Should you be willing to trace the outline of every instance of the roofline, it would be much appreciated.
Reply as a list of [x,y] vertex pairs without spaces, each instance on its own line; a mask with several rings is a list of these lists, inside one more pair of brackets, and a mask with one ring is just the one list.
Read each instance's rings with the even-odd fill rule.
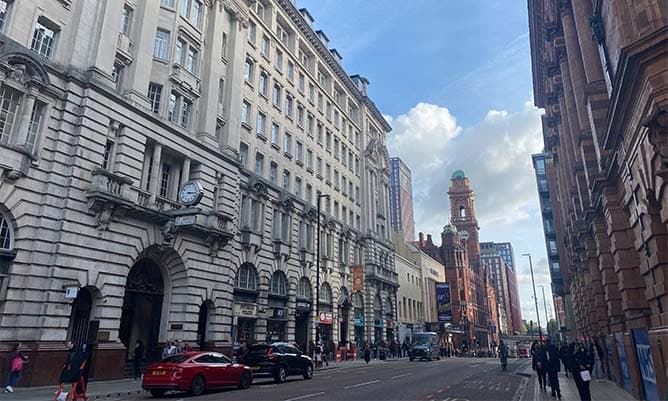
[[544,13],[543,0],[527,0],[528,6],[528,15],[531,55],[534,104],[538,107],[544,108],[545,102],[544,77],[545,71],[542,61],[544,41],[543,39],[544,23]]

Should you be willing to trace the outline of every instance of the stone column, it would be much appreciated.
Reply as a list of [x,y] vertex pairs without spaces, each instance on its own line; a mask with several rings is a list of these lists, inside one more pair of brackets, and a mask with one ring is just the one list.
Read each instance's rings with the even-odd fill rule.
[[[123,84],[123,95],[131,102],[147,108],[149,107],[149,102],[147,96],[148,87],[152,69],[154,45],[154,40],[149,39],[155,37],[158,21],[160,5],[159,0],[146,0],[139,3],[137,9],[135,10],[133,36],[133,55],[135,58],[127,68],[126,78]],[[170,46],[174,45],[177,33],[173,32],[170,41]],[[118,24],[118,17],[115,18],[109,18]],[[119,9],[123,5],[119,4]]]
[[183,159],[182,167],[181,180],[179,184],[179,188],[182,188],[187,181],[189,181],[190,171],[191,160],[188,158]]
[[19,146],[23,146],[27,148],[29,146],[27,142],[29,134],[30,125],[32,114],[34,107],[36,99],[37,91],[31,88],[25,98],[26,99],[24,104],[20,111],[21,113],[18,119],[16,142],[15,143]]
[[608,319],[607,306],[605,303],[605,295],[602,283],[601,273],[599,267],[597,249],[595,241],[591,234],[588,232],[584,239],[585,251],[586,258],[585,261],[585,269],[589,271],[591,279],[591,285],[589,293],[589,297],[591,304],[591,313],[590,317],[592,330],[592,333],[596,334],[600,333],[603,327],[605,327]]
[[222,151],[229,156],[237,158],[240,139],[242,91],[244,69],[245,55],[247,21],[242,20],[240,15],[236,14],[231,14],[231,22],[230,33],[228,39],[229,53],[224,93],[224,115],[226,122],[222,130],[222,137],[218,139]]
[[150,205],[154,205],[159,187],[160,178],[161,160],[162,145],[159,143],[155,143],[153,150],[153,156],[151,168],[151,175],[152,176],[148,177],[149,181],[149,186],[148,186],[150,194],[149,203]]
[[611,253],[611,246],[610,239],[606,231],[604,216],[597,214],[594,218],[593,226],[594,234],[594,240],[596,243],[597,251],[598,267],[601,273],[601,283],[605,297],[607,317],[607,322],[605,326],[609,330],[605,333],[610,335],[612,326],[618,326],[623,321],[624,317],[621,304],[621,297],[618,286],[618,278],[615,272],[614,259]]

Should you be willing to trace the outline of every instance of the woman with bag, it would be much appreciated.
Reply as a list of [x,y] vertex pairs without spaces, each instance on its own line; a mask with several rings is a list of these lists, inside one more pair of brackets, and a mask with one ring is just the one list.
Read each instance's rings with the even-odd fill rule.
[[14,392],[13,386],[14,387],[20,378],[21,372],[23,368],[23,363],[27,362],[28,358],[22,354],[20,350],[21,345],[19,342],[13,349],[13,351],[10,356],[10,372],[8,378],[7,384],[5,388],[5,392],[10,393]]
[[591,377],[591,372],[594,362],[594,358],[591,352],[586,348],[584,344],[579,343],[576,349],[576,351],[573,357],[573,375],[581,400],[582,401],[591,401],[590,385]]

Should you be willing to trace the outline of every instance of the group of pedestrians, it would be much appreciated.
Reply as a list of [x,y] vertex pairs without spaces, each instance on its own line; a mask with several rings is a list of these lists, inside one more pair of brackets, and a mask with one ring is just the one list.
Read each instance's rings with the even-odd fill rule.
[[567,379],[570,372],[576,385],[581,401],[591,401],[590,382],[592,378],[592,371],[598,366],[598,370],[595,376],[599,378],[602,371],[600,360],[596,345],[591,342],[573,342],[569,344],[563,343],[559,348],[547,338],[542,345],[537,340],[531,345],[532,367],[538,377],[539,386],[542,391],[547,392],[547,386],[550,386],[552,396],[561,399],[561,391],[559,381],[559,373],[563,364]]

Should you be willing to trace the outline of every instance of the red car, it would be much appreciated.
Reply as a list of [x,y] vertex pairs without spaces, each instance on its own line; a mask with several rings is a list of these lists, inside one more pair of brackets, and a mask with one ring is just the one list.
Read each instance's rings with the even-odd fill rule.
[[156,397],[162,396],[168,391],[189,391],[192,395],[200,396],[205,390],[230,386],[246,389],[251,385],[253,378],[251,368],[244,365],[233,363],[229,358],[222,354],[214,352],[188,352],[170,356],[159,362],[150,365],[143,376],[142,387]]

